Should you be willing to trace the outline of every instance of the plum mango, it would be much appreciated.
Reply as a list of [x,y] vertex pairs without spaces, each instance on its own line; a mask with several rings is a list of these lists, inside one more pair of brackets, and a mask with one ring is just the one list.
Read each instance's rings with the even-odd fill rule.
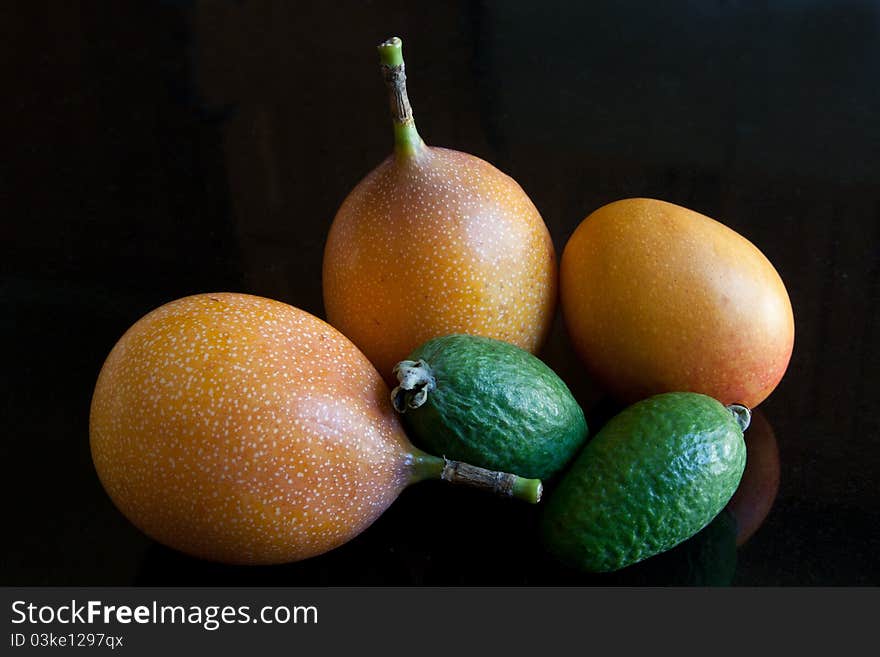
[[722,402],[755,407],[777,387],[788,366],[794,344],[794,319],[789,296],[777,271],[755,245],[722,223],[683,207],[655,199],[637,198],[621,200],[601,207],[586,218],[568,240],[561,259],[560,282],[562,312],[574,349],[598,383],[616,398],[628,404],[662,392],[685,391],[704,393]]

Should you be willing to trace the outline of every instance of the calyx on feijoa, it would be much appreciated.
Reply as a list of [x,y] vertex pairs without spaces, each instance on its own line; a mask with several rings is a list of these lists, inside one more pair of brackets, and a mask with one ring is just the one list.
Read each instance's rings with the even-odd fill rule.
[[396,365],[394,371],[400,383],[392,393],[395,408],[400,412],[409,435],[415,444],[450,458],[461,459],[483,467],[501,468],[524,477],[549,478],[569,462],[586,438],[588,429],[583,411],[564,382],[541,360],[527,351],[503,341],[473,335],[455,334],[429,340]]

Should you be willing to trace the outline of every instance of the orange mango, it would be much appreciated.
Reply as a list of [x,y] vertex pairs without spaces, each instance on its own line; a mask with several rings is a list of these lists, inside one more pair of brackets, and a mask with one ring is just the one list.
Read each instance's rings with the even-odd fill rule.
[[656,199],[634,198],[607,204],[589,215],[572,234],[561,257],[560,280],[561,304],[566,327],[577,354],[600,385],[620,401],[631,402],[666,391],[692,391],[709,395],[725,403],[756,407],[776,388],[787,369],[794,343],[794,322],[791,304],[784,283],[770,261],[747,239],[721,223],[689,209]]

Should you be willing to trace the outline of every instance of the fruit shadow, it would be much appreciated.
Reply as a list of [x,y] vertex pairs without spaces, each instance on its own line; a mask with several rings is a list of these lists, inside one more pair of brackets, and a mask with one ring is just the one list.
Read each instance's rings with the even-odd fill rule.
[[[623,570],[606,574],[586,574],[564,567],[547,554],[539,543],[527,537],[534,534],[519,520],[518,527],[527,536],[511,544],[511,535],[495,536],[498,542],[486,540],[484,533],[450,539],[447,533],[429,533],[420,528],[418,536],[399,537],[392,545],[383,535],[385,530],[374,527],[349,543],[331,552],[302,562],[272,566],[230,566],[196,559],[157,544],[149,548],[133,585],[138,586],[297,586],[719,586],[732,584],[736,566],[735,521],[726,510],[702,532],[674,549]],[[459,523],[459,532],[468,525]]]
[[[406,490],[374,524],[351,541],[327,553],[301,562],[271,566],[230,566],[196,559],[155,543],[148,549],[132,584],[136,586],[629,586],[633,587],[728,586],[736,582],[737,548],[756,532],[768,514],[778,489],[779,462],[775,436],[767,417],[757,408],[750,429],[746,432],[747,466],[740,486],[728,506],[700,533],[670,550],[617,572],[602,574],[586,574],[560,564],[543,548],[540,527],[543,504],[532,505],[429,480]],[[603,398],[587,412],[592,436],[622,408],[613,401]],[[565,473],[545,481],[545,500]]]
[[391,507],[372,525],[351,541],[327,553],[300,562],[271,566],[229,566],[196,559],[154,543],[147,551],[134,581],[135,586],[456,586],[483,585],[527,585],[533,573],[538,546],[535,533],[540,507],[515,500],[502,500],[485,493],[452,487],[443,482],[426,481],[403,492]]

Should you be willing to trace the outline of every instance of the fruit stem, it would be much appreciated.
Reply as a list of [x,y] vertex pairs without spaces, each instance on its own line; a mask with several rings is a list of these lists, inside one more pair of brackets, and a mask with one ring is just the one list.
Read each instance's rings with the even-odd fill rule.
[[492,492],[503,497],[511,497],[535,504],[542,498],[543,486],[540,480],[520,477],[514,474],[495,471],[432,455],[416,450],[414,456],[411,483],[429,479],[439,479],[453,484],[467,486]]
[[388,90],[393,123],[395,146],[395,154],[402,158],[411,158],[417,155],[425,146],[416,129],[412,110],[408,97],[406,86],[405,66],[402,55],[402,40],[398,37],[392,37],[378,46],[382,75]]

